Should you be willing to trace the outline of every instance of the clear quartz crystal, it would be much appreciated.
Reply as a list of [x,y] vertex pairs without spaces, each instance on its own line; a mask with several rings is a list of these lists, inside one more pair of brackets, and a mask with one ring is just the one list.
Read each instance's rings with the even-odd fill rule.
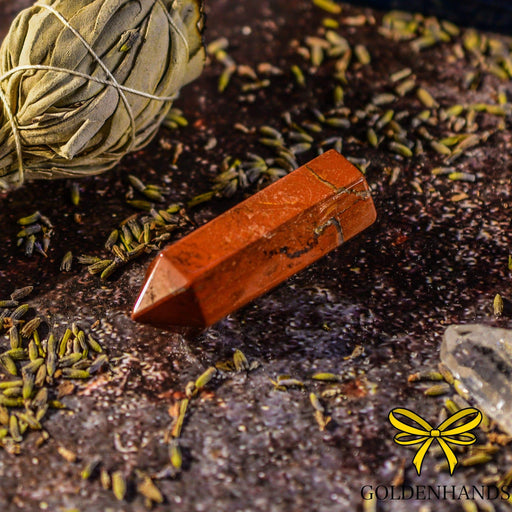
[[478,323],[468,325],[452,325],[445,332],[441,348],[441,360],[468,391],[471,401],[487,415],[496,421],[505,432],[512,436],[512,402],[511,398],[512,382],[512,330],[489,327]]

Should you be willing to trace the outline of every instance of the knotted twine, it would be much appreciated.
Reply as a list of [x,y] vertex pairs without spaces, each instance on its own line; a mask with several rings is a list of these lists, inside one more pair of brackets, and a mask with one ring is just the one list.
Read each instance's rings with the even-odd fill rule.
[[6,187],[22,184],[25,179],[71,177],[99,174],[115,166],[126,153],[141,149],[152,140],[182,86],[196,78],[202,71],[205,56],[202,41],[203,19],[202,0],[40,0],[17,15],[0,49],[0,185]]

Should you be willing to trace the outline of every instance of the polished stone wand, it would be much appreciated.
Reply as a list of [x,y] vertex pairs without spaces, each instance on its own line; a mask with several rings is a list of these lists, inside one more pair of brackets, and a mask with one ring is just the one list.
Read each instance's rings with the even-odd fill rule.
[[330,150],[294,171],[163,250],[150,265],[141,291],[132,314],[133,320],[166,328],[176,326],[207,327],[274,287],[371,225],[377,217],[368,185],[362,173],[336,151]]

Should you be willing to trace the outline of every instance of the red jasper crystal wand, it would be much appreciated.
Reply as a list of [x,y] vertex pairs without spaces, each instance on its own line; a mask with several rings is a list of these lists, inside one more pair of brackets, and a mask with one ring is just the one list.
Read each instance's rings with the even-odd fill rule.
[[264,189],[165,249],[158,255],[149,267],[143,287],[132,314],[133,320],[161,327],[183,326],[200,327],[209,326],[277,285],[371,225],[377,217],[368,185],[360,171],[334,150],[330,150]]

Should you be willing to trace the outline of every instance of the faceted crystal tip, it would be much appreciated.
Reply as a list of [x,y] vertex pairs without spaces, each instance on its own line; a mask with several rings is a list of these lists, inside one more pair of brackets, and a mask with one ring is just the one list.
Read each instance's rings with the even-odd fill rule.
[[165,256],[162,251],[156,258],[148,271],[148,275],[134,307],[131,318],[136,321],[161,327],[184,326],[206,327],[205,320],[197,302],[194,292],[188,281],[179,271]]

